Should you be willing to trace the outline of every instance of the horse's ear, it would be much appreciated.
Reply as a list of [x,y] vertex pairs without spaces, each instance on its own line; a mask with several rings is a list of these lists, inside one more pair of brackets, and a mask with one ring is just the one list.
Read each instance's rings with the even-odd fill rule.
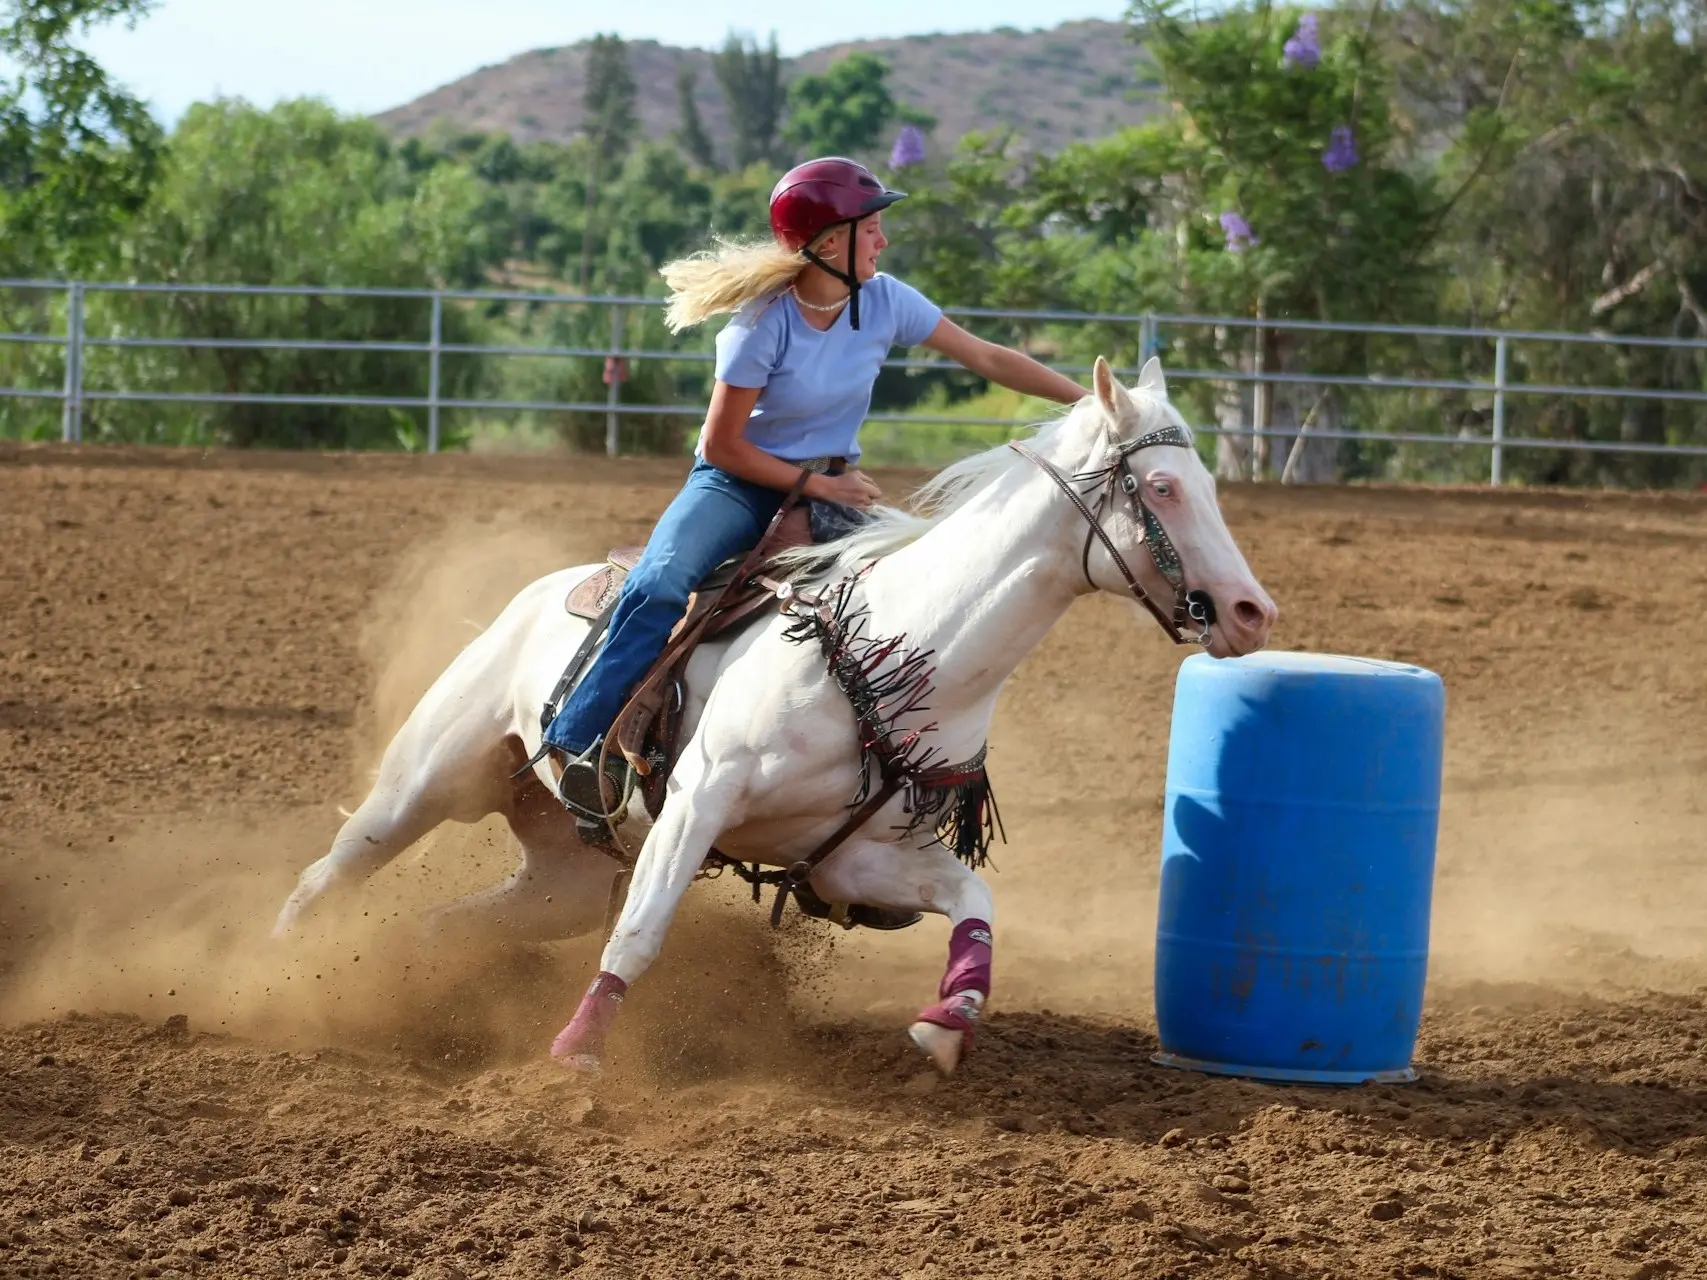
[[1093,372],[1093,383],[1096,397],[1111,424],[1119,424],[1133,411],[1130,399],[1125,390],[1116,380],[1105,357],[1099,355],[1096,359]]
[[1167,389],[1161,363],[1158,357],[1152,355],[1143,366],[1138,384],[1139,389],[1157,394],[1163,398],[1167,399]]

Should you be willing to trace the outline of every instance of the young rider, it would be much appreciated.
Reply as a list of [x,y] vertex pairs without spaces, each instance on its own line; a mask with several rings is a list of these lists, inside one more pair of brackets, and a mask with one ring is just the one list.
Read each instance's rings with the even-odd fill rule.
[[996,384],[1070,405],[1085,394],[1079,385],[1020,352],[978,339],[952,322],[918,291],[876,268],[886,245],[881,212],[904,197],[851,159],[823,158],[795,167],[774,186],[769,208],[774,243],[736,245],[669,264],[661,271],[672,291],[665,322],[677,333],[721,313],[735,313],[717,338],[714,388],[688,480],[658,522],[617,599],[604,647],[546,730],[545,741],[569,759],[560,781],[560,798],[577,816],[600,822],[608,806],[596,773],[601,742],[632,691],[661,652],[695,588],[716,566],[755,547],[803,469],[811,472],[802,497],[863,512],[882,497],[879,487],[854,465],[860,456],[857,438],[880,366],[893,346],[924,345]]

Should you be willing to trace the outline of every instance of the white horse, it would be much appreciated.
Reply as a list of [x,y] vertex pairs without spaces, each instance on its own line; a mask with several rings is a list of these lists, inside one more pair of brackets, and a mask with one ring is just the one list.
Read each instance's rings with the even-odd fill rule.
[[[1192,595],[1208,653],[1221,658],[1260,650],[1278,615],[1220,518],[1214,485],[1168,397],[1158,361],[1148,362],[1135,389],[1122,388],[1099,357],[1092,394],[1034,434],[1030,455],[1001,446],[948,467],[919,493],[915,516],[883,508],[796,586],[847,584],[871,637],[899,637],[933,664],[930,706],[903,714],[894,731],[918,733],[936,761],[974,760],[982,750],[1003,683],[1078,597],[1097,589],[1132,599],[1134,577],[1158,602]],[[530,940],[562,939],[601,928],[619,867],[605,852],[580,844],[543,761],[517,783],[511,776],[540,744],[539,712],[588,625],[564,611],[565,593],[598,566],[579,566],[534,581],[452,662],[414,709],[385,752],[372,791],[341,829],[329,853],[306,869],[277,919],[275,937],[288,937],[326,894],[354,887],[438,824],[504,814],[523,848],[520,866],[504,884],[444,907],[433,919]],[[656,958],[678,904],[713,848],[734,859],[788,869],[845,823],[863,782],[859,724],[819,645],[788,639],[789,618],[776,615],[729,638],[702,645],[690,661],[681,752],[659,813],[643,815],[638,794],[624,836],[650,821],[621,912],[602,955],[601,973],[551,1051],[565,1065],[596,1068],[603,1034],[625,991]],[[810,872],[809,885],[823,901],[946,915],[956,928],[939,1000],[911,1026],[913,1039],[946,1074],[957,1066],[989,990],[993,896],[982,878],[937,839],[930,824],[908,826],[903,792],[890,799]],[[1096,473],[1109,501],[1081,509],[1061,491]],[[1163,551],[1178,552],[1174,583]]]

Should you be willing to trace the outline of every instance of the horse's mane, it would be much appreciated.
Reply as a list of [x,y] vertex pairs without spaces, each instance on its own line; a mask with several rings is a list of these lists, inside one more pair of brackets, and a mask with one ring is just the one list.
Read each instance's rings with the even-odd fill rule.
[[[885,506],[873,507],[861,527],[832,542],[789,549],[779,554],[773,562],[780,571],[804,571],[814,577],[845,575],[910,545],[1014,471],[1032,465],[1004,443],[954,462],[933,476],[912,494],[908,509]],[[1043,447],[1085,430],[1089,424],[1100,423],[1101,410],[1089,397],[1032,426],[1027,442]],[[1155,400],[1145,391],[1133,391],[1141,413],[1147,416]],[[1161,405],[1170,418],[1179,419],[1164,400]]]

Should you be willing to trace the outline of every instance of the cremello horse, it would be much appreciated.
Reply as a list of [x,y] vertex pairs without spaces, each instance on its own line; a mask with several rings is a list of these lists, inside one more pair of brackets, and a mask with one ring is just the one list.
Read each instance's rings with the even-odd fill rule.
[[[855,587],[871,636],[902,636],[935,664],[929,710],[913,713],[939,761],[967,761],[982,750],[1003,683],[1077,598],[1097,589],[1133,599],[1119,558],[1159,602],[1174,596],[1145,539],[1146,507],[1178,555],[1187,586],[1214,601],[1206,649],[1219,658],[1263,647],[1278,615],[1220,518],[1213,480],[1197,456],[1153,359],[1130,391],[1098,359],[1093,393],[1034,435],[1031,459],[1002,446],[948,467],[920,492],[915,515],[884,509],[812,571],[811,582],[836,583],[865,568]],[[305,870],[277,919],[274,936],[289,937],[320,898],[359,883],[438,824],[505,814],[522,848],[521,864],[507,882],[438,911],[436,925],[492,929],[516,939],[551,940],[599,929],[619,866],[604,853],[579,843],[542,762],[516,782],[511,776],[539,745],[539,712],[587,626],[563,610],[564,594],[596,565],[551,574],[526,587],[428,690],[386,750],[372,791],[339,832],[330,852]],[[552,1050],[567,1065],[596,1068],[603,1032],[626,990],[657,957],[675,910],[713,846],[731,858],[786,868],[844,824],[862,781],[858,725],[818,646],[786,639],[787,619],[775,615],[727,640],[703,645],[691,660],[680,756],[659,814],[632,813],[625,837],[650,821],[622,910],[603,952],[600,975]],[[953,1070],[989,990],[993,896],[982,878],[935,840],[929,824],[908,834],[897,795],[816,868],[809,884],[823,901],[945,914],[955,928],[941,998],[912,1025],[913,1038],[945,1072]],[[1109,542],[1089,541],[1088,515],[1061,491],[1063,478],[1098,473],[1131,477],[1095,518]],[[1172,439],[1132,448],[1157,430]]]

